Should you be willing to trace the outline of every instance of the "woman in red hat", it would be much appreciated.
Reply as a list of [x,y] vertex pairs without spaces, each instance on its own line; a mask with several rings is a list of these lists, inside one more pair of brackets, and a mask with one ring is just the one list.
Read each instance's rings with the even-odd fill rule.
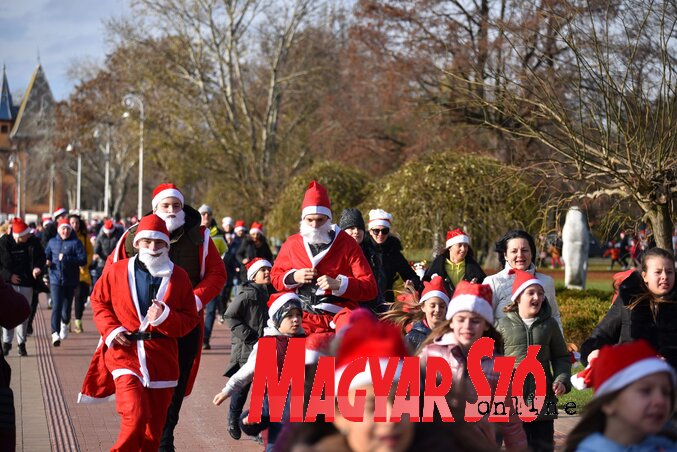
[[486,277],[486,275],[480,266],[475,260],[472,251],[470,237],[463,231],[459,228],[447,232],[445,248],[433,261],[426,271],[422,279],[424,281],[430,281],[434,275],[440,275],[443,279],[447,293],[453,295],[455,287],[461,280],[469,281],[473,281],[477,283],[482,283]]

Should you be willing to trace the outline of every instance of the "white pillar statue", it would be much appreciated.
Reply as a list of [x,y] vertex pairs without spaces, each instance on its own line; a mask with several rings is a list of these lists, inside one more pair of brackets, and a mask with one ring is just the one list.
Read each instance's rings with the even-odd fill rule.
[[562,256],[565,266],[565,286],[568,288],[584,290],[586,283],[588,263],[589,241],[589,235],[587,222],[584,213],[577,207],[572,207],[567,213],[563,229],[562,236],[563,243]]

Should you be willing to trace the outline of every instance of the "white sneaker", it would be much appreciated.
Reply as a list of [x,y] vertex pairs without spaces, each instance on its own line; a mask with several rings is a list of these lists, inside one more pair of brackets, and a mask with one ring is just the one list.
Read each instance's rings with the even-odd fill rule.
[[68,336],[69,328],[69,324],[63,323],[62,321],[59,336],[61,340],[65,340]]
[[60,346],[60,337],[59,333],[54,332],[53,334],[52,332],[52,342],[53,346],[57,347]]

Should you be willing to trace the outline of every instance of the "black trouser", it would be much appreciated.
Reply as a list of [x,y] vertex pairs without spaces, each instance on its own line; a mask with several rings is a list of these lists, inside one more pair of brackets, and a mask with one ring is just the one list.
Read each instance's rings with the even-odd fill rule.
[[36,314],[39,303],[39,293],[38,288],[34,288],[32,296],[31,305],[31,311],[28,320],[27,327],[26,331],[32,333],[33,329],[32,326],[34,318]]
[[[84,282],[80,282],[75,288],[74,297],[74,301],[75,319],[81,320],[83,316],[85,306],[87,298],[89,294],[90,285]],[[70,321],[70,315],[69,318]]]
[[526,435],[528,444],[532,451],[537,452],[550,452],[554,450],[554,420],[541,420],[543,421],[524,422],[523,425]]
[[[179,415],[187,387],[188,380],[190,375],[194,360],[201,347],[200,338],[202,325],[198,324],[191,332],[177,340],[178,349],[179,379],[176,387],[169,407],[160,445],[160,450],[173,450],[174,436],[174,430],[179,420]],[[200,311],[199,316],[204,315]]]

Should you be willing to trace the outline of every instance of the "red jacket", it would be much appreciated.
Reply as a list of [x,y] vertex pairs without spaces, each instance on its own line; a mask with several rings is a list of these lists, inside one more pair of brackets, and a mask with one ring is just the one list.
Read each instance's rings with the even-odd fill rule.
[[[102,336],[84,381],[78,402],[88,402],[114,394],[114,379],[122,375],[134,375],[142,381],[145,387],[154,388],[175,387],[179,376],[177,343],[175,338],[188,334],[200,321],[192,296],[191,282],[187,274],[181,267],[174,266],[171,276],[163,278],[156,298],[166,305],[163,314],[152,323],[145,322],[140,312],[135,288],[134,273],[135,257],[117,262],[106,269],[94,288],[91,298],[95,324]],[[112,341],[119,332],[134,332],[138,331],[157,332],[169,337],[149,340],[132,341],[132,346],[124,347]]]

